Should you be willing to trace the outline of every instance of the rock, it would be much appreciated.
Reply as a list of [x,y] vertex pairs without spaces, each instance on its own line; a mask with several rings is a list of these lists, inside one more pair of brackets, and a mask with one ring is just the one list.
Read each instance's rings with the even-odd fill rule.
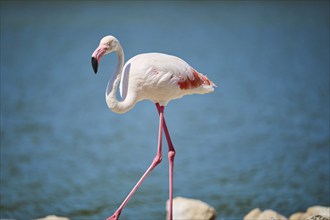
[[[295,213],[290,216],[289,220],[304,220],[308,219],[312,217],[315,217],[315,220],[316,219],[320,219],[321,216],[322,217],[329,220],[330,216],[330,207],[318,206],[314,206],[307,209],[306,212],[302,213],[302,212]],[[319,216],[320,217],[317,217],[315,216]]]
[[306,213],[301,212],[296,213],[292,214],[289,218],[289,220],[297,220],[306,219],[304,218],[305,214]]
[[307,213],[312,216],[313,215],[320,215],[324,217],[330,218],[330,207],[318,206],[314,206],[312,207],[311,207],[307,209]]
[[257,219],[261,213],[261,210],[258,208],[256,208],[252,210],[244,217],[244,220],[253,219]]
[[56,216],[57,215],[49,215],[43,218],[35,219],[38,220],[69,220],[69,218]]
[[244,220],[286,220],[288,219],[284,216],[274,211],[269,209],[262,212],[261,211],[259,208],[258,208],[251,210],[244,218]]
[[[215,209],[204,202],[194,199],[190,199],[181,197],[177,197],[173,199],[173,220],[180,220],[184,219],[195,220],[215,220],[216,216],[216,212]],[[168,219],[169,201],[167,201],[166,205],[167,215],[166,219]]]
[[266,210],[264,211],[259,215],[258,219],[263,220],[263,219],[276,220],[284,220],[288,219],[284,216],[272,210]]
[[321,215],[316,215],[314,216],[312,216],[305,219],[307,220],[328,220],[330,219]]

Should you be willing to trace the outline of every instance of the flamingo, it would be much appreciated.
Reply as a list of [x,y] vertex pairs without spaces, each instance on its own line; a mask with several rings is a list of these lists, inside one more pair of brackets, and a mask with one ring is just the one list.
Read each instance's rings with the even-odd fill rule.
[[[158,145],[156,155],[148,168],[116,211],[106,220],[117,220],[124,208],[140,185],[150,173],[162,160],[162,133],[164,132],[168,145],[169,175],[169,219],[172,220],[173,212],[173,175],[175,151],[166,123],[164,116],[164,111],[165,107],[171,100],[180,98],[185,95],[194,94],[204,94],[213,92],[216,85],[204,75],[198,72],[183,60],[175,56],[159,53],[145,53],[134,56],[124,64],[124,53],[120,43],[114,36],[109,35],[102,38],[99,45],[93,53],[91,61],[93,69],[96,75],[101,58],[105,55],[115,51],[117,56],[118,62],[115,71],[107,85],[106,92],[106,102],[108,106],[113,112],[121,114],[126,112],[133,108],[136,103],[142,100],[150,100],[155,103],[159,116]],[[119,82],[120,82],[120,89],[121,100],[117,100],[116,95]]]

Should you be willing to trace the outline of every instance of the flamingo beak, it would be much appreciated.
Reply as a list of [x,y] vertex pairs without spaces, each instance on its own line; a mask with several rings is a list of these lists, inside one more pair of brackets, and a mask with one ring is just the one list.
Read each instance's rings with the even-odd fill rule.
[[107,49],[105,46],[100,46],[93,52],[91,61],[93,69],[96,75],[98,69],[98,65],[100,61],[100,60],[105,53],[106,53]]
[[96,74],[98,69],[98,62],[96,58],[94,57],[93,56],[91,60],[93,71],[94,69],[94,73]]

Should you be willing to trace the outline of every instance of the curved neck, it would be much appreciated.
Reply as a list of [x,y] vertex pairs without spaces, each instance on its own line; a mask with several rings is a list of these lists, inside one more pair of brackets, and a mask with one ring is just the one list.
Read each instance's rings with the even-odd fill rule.
[[131,109],[135,104],[135,98],[132,94],[128,94],[123,100],[118,101],[116,97],[116,96],[118,85],[122,75],[124,63],[124,53],[122,48],[119,42],[117,48],[116,52],[118,61],[115,72],[112,76],[108,83],[106,91],[106,101],[108,106],[111,110],[112,111],[118,113],[124,113]]

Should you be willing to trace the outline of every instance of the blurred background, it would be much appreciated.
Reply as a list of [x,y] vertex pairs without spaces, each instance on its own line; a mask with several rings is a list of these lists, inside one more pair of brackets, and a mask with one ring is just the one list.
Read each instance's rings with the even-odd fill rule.
[[[214,206],[220,218],[241,218],[252,208],[273,209],[287,216],[315,205],[329,205],[329,1],[196,1],[192,2],[110,1],[58,1],[1,1],[1,211],[0,218],[31,219],[54,214],[76,219],[104,219],[114,212],[149,165],[156,153],[158,118],[154,104],[148,101],[139,102],[133,110],[123,115],[118,115],[109,111],[105,101],[105,88],[117,62],[115,54],[108,55],[102,61],[97,76],[93,72],[90,61],[92,53],[103,36],[111,34],[117,37],[123,46],[126,60],[137,54],[147,52],[161,52],[179,56],[200,72],[207,75],[218,86],[213,94],[189,96],[170,102],[165,113],[170,132],[177,151],[175,165],[174,195],[200,199]],[[165,219],[165,205],[168,195],[168,163],[165,155],[164,160],[144,182],[121,215],[122,219]],[[168,148],[164,141],[164,156]]]

